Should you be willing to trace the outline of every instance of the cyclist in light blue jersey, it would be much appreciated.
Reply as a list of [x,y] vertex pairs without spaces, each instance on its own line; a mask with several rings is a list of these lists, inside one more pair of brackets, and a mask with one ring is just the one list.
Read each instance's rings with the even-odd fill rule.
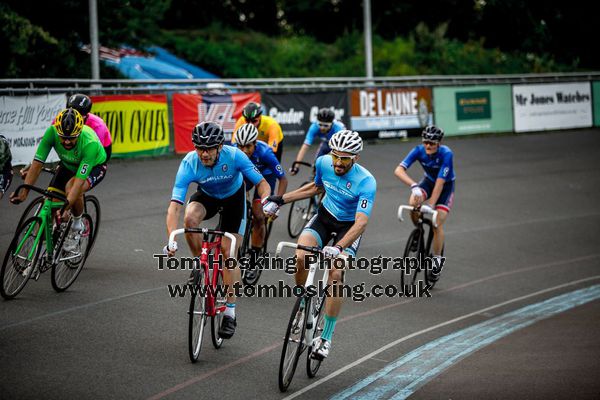
[[[233,146],[223,146],[224,134],[221,126],[212,122],[204,122],[197,125],[192,132],[192,141],[196,150],[187,154],[182,161],[178,170],[166,219],[167,237],[177,228],[189,184],[198,183],[198,191],[191,196],[185,209],[184,224],[186,228],[199,226],[202,221],[213,217],[222,209],[222,217],[220,230],[237,235],[237,244],[241,243],[246,221],[246,212],[244,178],[256,185],[261,197],[265,199],[270,195],[269,185],[243,152]],[[221,337],[228,339],[234,334],[236,325],[235,312],[235,296],[233,292],[233,284],[240,281],[240,272],[237,266],[232,270],[223,268],[223,282],[230,287],[222,324],[218,332]],[[201,255],[201,240],[199,235],[185,234],[186,240],[194,257]],[[230,239],[223,237],[221,250],[224,257],[235,257],[235,254],[229,254]],[[165,245],[164,252],[173,257],[177,248],[177,243]]]
[[[331,150],[328,144],[329,139],[336,133],[346,128],[341,121],[334,120],[335,116],[333,110],[326,108],[321,108],[317,114],[317,121],[311,124],[306,134],[305,140],[298,153],[295,161],[299,162],[303,161],[306,153],[317,137],[321,139],[321,143],[317,153],[316,159],[323,155],[328,154]],[[296,175],[300,169],[296,166],[290,168],[290,175]]]
[[[429,125],[422,131],[422,144],[415,147],[396,168],[395,174],[402,182],[411,187],[410,205],[415,207],[424,205],[438,210],[437,227],[432,227],[434,233],[433,240],[433,257],[441,258],[444,241],[444,232],[443,227],[454,201],[455,177],[453,165],[453,152],[449,147],[440,144],[444,134],[443,130],[433,125]],[[419,162],[424,170],[424,178],[418,183],[411,179],[406,171],[415,161]],[[430,279],[435,280],[439,279],[440,270],[432,273]],[[412,218],[415,223],[417,216],[413,212]]]
[[[257,140],[259,132],[253,124],[248,123],[241,126],[235,133],[235,141],[234,145],[244,152],[252,162],[258,169],[269,185],[271,195],[275,193],[276,182],[279,180],[278,195],[283,195],[286,191],[288,182],[283,169],[270,146],[264,142]],[[253,216],[252,221],[253,225],[251,243],[251,258],[253,264],[257,255],[262,249],[266,232],[265,227],[265,216],[262,209],[261,198],[256,189],[253,196],[252,209]],[[246,270],[247,278],[251,280],[256,271],[254,268]]]
[[[264,207],[265,212],[272,213],[283,204],[307,198],[324,192],[325,196],[316,215],[309,221],[298,240],[299,245],[323,247],[324,255],[335,258],[342,253],[356,255],[362,235],[366,228],[375,199],[376,181],[369,171],[357,163],[363,144],[358,132],[343,130],[333,135],[328,143],[332,150],[329,155],[321,156],[316,163],[316,173],[314,181],[282,196],[270,196]],[[314,347],[312,357],[321,360],[328,356],[330,350],[332,336],[342,303],[342,297],[329,297],[326,302],[325,311],[325,324],[323,332]],[[308,273],[304,265],[305,252],[297,251],[296,285],[303,285]],[[343,282],[343,270],[331,269],[328,284],[341,286]],[[331,246],[326,246],[332,237],[333,233],[337,234]]]

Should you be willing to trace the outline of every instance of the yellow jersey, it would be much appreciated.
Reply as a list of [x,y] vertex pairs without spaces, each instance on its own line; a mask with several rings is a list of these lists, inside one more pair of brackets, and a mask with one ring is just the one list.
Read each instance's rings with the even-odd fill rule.
[[[280,125],[274,118],[267,116],[261,114],[259,126],[257,126],[258,134],[258,139],[268,144],[272,149],[275,154],[279,145],[283,139],[283,133]],[[245,118],[242,115],[237,121],[234,130],[234,134],[232,138],[232,142],[235,142],[235,133],[240,126],[247,123]]]

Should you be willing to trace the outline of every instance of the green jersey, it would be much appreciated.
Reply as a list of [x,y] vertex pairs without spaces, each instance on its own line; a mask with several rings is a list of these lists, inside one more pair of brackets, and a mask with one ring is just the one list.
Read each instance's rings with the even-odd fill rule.
[[43,137],[37,149],[34,159],[44,163],[50,151],[53,147],[54,148],[62,163],[69,170],[76,173],[75,178],[86,179],[94,166],[99,165],[106,162],[106,153],[102,145],[94,131],[89,126],[84,126],[82,132],[79,136],[75,145],[72,149],[68,150],[62,145],[55,127],[52,124],[45,132]]

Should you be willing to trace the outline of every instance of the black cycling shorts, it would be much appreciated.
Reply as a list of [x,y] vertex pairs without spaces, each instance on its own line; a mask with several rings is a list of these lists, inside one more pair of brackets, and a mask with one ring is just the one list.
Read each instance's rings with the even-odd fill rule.
[[[65,191],[66,185],[71,178],[75,177],[76,173],[66,168],[61,161],[58,166],[52,179],[49,185],[49,188],[64,193]],[[91,189],[99,184],[105,177],[107,169],[107,165],[105,163],[94,166],[91,171],[86,180],[88,181]]]
[[191,196],[189,202],[197,202],[203,205],[206,210],[205,220],[212,218],[222,209],[221,214],[221,225],[216,229],[226,232],[244,235],[246,223],[246,205],[245,188],[243,183],[239,190],[229,197],[224,199],[218,199],[210,196],[199,190]]
[[[339,221],[332,215],[321,205],[318,210],[317,214],[309,221],[303,231],[312,234],[317,240],[319,247],[323,247],[331,240],[334,233],[336,234],[332,244],[335,245],[348,231],[353,225],[355,221]],[[349,247],[343,250],[351,255],[356,256],[362,236],[361,234]]]

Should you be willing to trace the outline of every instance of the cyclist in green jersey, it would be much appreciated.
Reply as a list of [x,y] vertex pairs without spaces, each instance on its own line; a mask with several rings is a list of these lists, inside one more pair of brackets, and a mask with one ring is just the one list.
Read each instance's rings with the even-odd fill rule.
[[[84,228],[81,218],[84,209],[83,198],[83,193],[88,191],[100,183],[106,174],[106,153],[95,132],[84,124],[81,114],[73,108],[67,108],[60,112],[55,119],[55,123],[46,130],[38,147],[31,167],[25,180],[25,184],[34,185],[51,150],[55,150],[60,160],[58,168],[49,186],[49,191],[55,191],[67,196],[68,201],[62,217],[67,219],[69,208],[73,217],[71,231],[64,245],[64,249],[68,251],[76,251],[79,241],[79,235]],[[14,205],[26,200],[29,190],[23,188],[18,195],[12,192],[10,200]]]

